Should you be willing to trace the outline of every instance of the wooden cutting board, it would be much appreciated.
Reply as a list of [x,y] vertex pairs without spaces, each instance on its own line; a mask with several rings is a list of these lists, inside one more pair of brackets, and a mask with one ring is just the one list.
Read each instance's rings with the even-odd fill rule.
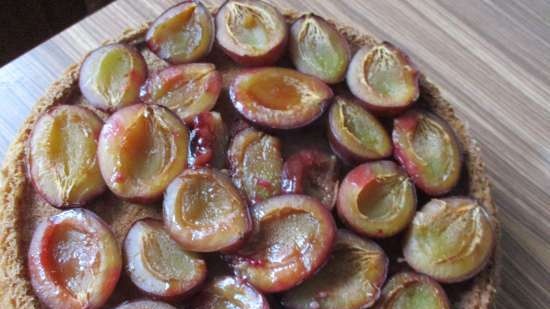
[[[542,0],[465,0],[461,1],[335,0],[269,0],[275,5],[300,11],[312,11],[389,41],[407,51],[419,68],[441,87],[443,93],[454,105],[462,119],[468,124],[472,136],[479,141],[493,187],[493,192],[503,225],[502,238],[501,285],[497,298],[496,308],[549,308],[550,298],[550,2]],[[40,45],[36,48],[0,69],[0,158],[4,157],[5,151],[36,100],[67,66],[79,60],[89,51],[108,38],[116,36],[125,28],[134,27],[160,14],[164,9],[179,1],[171,0],[119,0],[111,5]],[[208,4],[220,4],[222,0],[203,0]]]

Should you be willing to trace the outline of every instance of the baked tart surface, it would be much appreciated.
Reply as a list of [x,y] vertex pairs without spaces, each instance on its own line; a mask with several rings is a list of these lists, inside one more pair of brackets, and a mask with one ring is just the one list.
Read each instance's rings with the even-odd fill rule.
[[[82,106],[94,112],[105,121],[109,115],[86,100],[78,89],[80,64],[75,64],[69,68],[63,76],[50,87],[45,95],[38,101],[17,137],[10,147],[2,168],[0,194],[2,207],[0,214],[0,308],[39,308],[43,305],[34,293],[30,282],[27,257],[33,233],[41,221],[62,211],[51,206],[37,192],[36,188],[29,180],[26,162],[30,151],[29,142],[33,128],[41,115],[54,106],[65,104]],[[499,227],[487,177],[478,147],[468,134],[465,125],[456,115],[451,105],[440,94],[438,88],[419,72],[419,96],[414,107],[426,110],[442,119],[454,132],[463,157],[463,165],[458,185],[446,195],[468,196],[476,200],[488,216],[498,239]],[[147,205],[129,202],[108,191],[84,205],[103,219],[111,229],[115,239],[121,247],[128,231],[137,220],[147,218],[162,219],[162,201],[157,200]],[[488,308],[493,304],[497,282],[498,244],[485,267],[474,277],[462,282],[443,285],[453,308]],[[231,127],[240,122],[242,118],[232,105],[229,90],[242,67],[227,57],[219,46],[215,46],[209,54],[199,62],[212,63],[221,74],[222,82],[221,92],[214,109],[221,114],[227,127]],[[330,153],[330,147],[326,137],[325,122],[317,121],[306,127],[298,129],[291,134],[277,134],[282,143],[283,157],[288,157],[302,148],[312,146]],[[149,72],[155,72],[167,67],[168,63],[158,57],[144,43],[149,24],[125,32],[121,37],[110,43],[124,43],[133,46],[143,55]],[[379,46],[378,40],[335,22],[327,21],[346,39],[350,46],[352,55],[365,46]],[[124,273],[107,303],[106,307],[114,307],[122,302],[143,297]],[[397,270],[389,269],[390,274],[399,270],[402,264],[400,246],[395,254],[394,245],[382,246],[388,252],[390,265],[396,265]],[[349,95],[347,88],[343,82],[331,87],[336,95]],[[289,26],[301,16],[294,12],[286,12],[283,16]],[[277,62],[277,66],[292,67],[292,60],[285,56]],[[425,205],[430,199],[421,192],[418,197],[418,205]]]

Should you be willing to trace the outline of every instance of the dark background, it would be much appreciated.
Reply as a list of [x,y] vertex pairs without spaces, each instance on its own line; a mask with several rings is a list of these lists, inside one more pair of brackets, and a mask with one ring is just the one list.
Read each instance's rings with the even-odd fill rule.
[[102,7],[113,0],[0,0],[0,66],[1,66],[37,45],[83,18],[87,15]]

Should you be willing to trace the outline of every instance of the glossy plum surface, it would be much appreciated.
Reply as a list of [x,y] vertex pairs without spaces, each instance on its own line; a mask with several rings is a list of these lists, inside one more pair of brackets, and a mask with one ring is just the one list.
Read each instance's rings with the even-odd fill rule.
[[171,236],[185,249],[198,252],[210,252],[224,250],[233,250],[242,244],[252,229],[252,224],[247,204],[238,191],[234,186],[228,176],[214,169],[203,168],[194,170],[187,169],[171,183],[167,189],[164,197],[163,210],[164,222]]
[[373,47],[365,46],[358,50],[352,58],[346,75],[347,84],[351,92],[362,101],[365,107],[374,112],[384,115],[394,115],[402,111],[411,105],[419,97],[419,86],[418,82],[419,74],[407,55],[389,43],[384,43]]
[[33,234],[28,253],[28,269],[31,283],[35,293],[41,302],[52,308],[101,308],[114,290],[120,275],[122,263],[121,251],[111,231],[104,221],[89,210],[79,208],[65,211],[50,217],[38,225]]
[[27,150],[27,171],[36,190],[49,204],[61,208],[79,206],[102,193],[106,190],[106,186],[101,175],[96,157],[98,138],[103,122],[95,113],[81,106],[69,105],[60,105],[49,109],[38,119],[32,131]]
[[271,293],[285,291],[299,284],[317,271],[325,262],[332,247],[336,230],[334,221],[329,211],[316,199],[303,195],[289,194],[271,198],[251,207],[254,229],[249,241],[234,255],[227,257],[237,276],[244,278],[262,292]]
[[162,302],[158,301],[148,300],[140,300],[136,301],[126,302],[116,307],[115,309],[176,309],[175,307],[167,303]]
[[417,199],[414,185],[405,172],[392,161],[375,161],[360,165],[349,172],[342,182],[338,195],[337,208],[338,214],[344,223],[359,234],[377,238],[390,237],[404,230],[412,220],[415,214]]
[[200,113],[210,111],[215,105],[220,93],[222,85],[222,79],[221,75],[213,64],[209,63],[193,63],[181,65],[171,66],[157,72],[152,73],[147,80],[141,90],[140,97],[143,102],[151,104],[158,104],[167,107],[174,112],[185,122],[191,122],[194,117]]
[[329,209],[333,208],[336,202],[339,183],[338,177],[339,175],[339,166],[336,157],[315,149],[304,149],[290,156],[284,163],[282,175],[282,190],[286,193],[292,193],[305,194],[317,198],[325,206]]
[[281,154],[281,141],[277,138],[252,128],[248,128],[240,131],[232,140],[228,152],[228,159],[232,172],[232,178],[237,188],[243,191],[251,204],[256,203],[281,193],[281,176],[283,161]]
[[471,198],[461,197],[450,197],[443,199],[433,199],[425,205],[416,215],[405,238],[403,252],[404,258],[411,267],[417,271],[425,274],[441,282],[449,283],[467,280],[477,274],[487,264],[496,244],[495,233],[491,220],[484,208]]
[[146,34],[145,39],[149,48],[161,58],[173,64],[179,64],[193,62],[198,60],[208,54],[212,48],[214,41],[215,31],[213,19],[208,9],[200,1],[186,0],[168,9],[153,22]]
[[285,308],[300,309],[316,308],[321,309],[358,309],[371,307],[378,298],[383,284],[385,280],[388,266],[388,259],[382,249],[373,241],[359,237],[345,230],[338,230],[335,245],[326,265],[314,276],[297,287],[283,294],[282,302]]
[[99,48],[91,52],[85,59],[81,67],[79,77],[79,86],[82,94],[90,104],[100,109],[107,111],[113,111],[137,102],[140,88],[147,76],[147,67],[145,61],[139,51],[132,46],[121,44],[111,44]]
[[228,132],[220,114],[216,112],[203,112],[194,117],[190,125],[191,128],[189,146],[188,165],[192,168],[205,167],[224,168],[226,161],[226,152],[228,141]]
[[440,196],[446,194],[455,187],[460,179],[462,167],[462,153],[458,142],[452,129],[439,117],[429,112],[418,110],[412,110],[394,120],[394,129],[392,135],[394,147],[394,155],[410,176],[418,188],[431,196]]
[[384,287],[381,297],[374,309],[414,309],[420,308],[425,309],[451,309],[450,304],[445,292],[439,283],[427,276],[411,272],[402,272],[393,276]]
[[186,251],[174,240],[170,236],[164,227],[162,221],[153,219],[142,219],[134,223],[128,232],[124,241],[124,250],[126,261],[126,270],[133,283],[143,292],[155,298],[168,300],[181,299],[193,291],[205,280],[207,271],[206,264],[196,253]]
[[378,119],[362,107],[357,99],[345,96],[338,96],[335,99],[329,111],[329,122],[328,137],[329,143],[332,149],[342,160],[348,164],[361,163],[370,160],[382,159],[391,156],[393,148],[391,140],[389,135]]
[[151,202],[159,199],[168,185],[187,166],[187,158],[189,133],[178,117],[166,108],[158,105],[136,104],[117,111],[108,118],[100,134],[98,145],[98,159],[101,172],[107,185],[112,192],[121,198],[137,202]]
[[296,68],[303,73],[315,76],[327,83],[332,84],[340,82],[344,79],[351,55],[350,47],[346,39],[330,24],[321,17],[311,14],[306,14],[293,23],[290,30],[289,45],[289,50],[290,56]]
[[275,129],[292,129],[306,126],[321,116],[328,106],[329,102],[333,95],[331,88],[315,77],[301,73],[292,69],[276,67],[259,68],[244,70],[239,73],[230,87],[230,97],[234,106],[246,119],[260,126]]
[[215,278],[191,301],[191,308],[198,309],[224,309],[228,308],[235,309],[269,309],[270,307],[265,297],[258,291],[244,280],[234,277],[224,276]]
[[274,64],[283,54],[288,40],[288,29],[284,17],[279,13],[275,7],[263,1],[245,0],[227,0],[216,15],[216,37],[217,43],[221,48],[232,60],[241,65],[246,66],[257,66]]

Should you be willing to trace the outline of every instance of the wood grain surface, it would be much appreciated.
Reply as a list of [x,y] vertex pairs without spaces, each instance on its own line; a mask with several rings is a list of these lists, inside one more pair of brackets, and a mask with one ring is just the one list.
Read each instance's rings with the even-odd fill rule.
[[[402,47],[426,74],[441,87],[442,92],[454,105],[462,119],[468,124],[471,134],[479,141],[492,183],[494,196],[503,222],[501,284],[497,298],[497,308],[550,308],[550,2],[543,0],[446,0],[442,1],[352,0],[270,0],[278,6],[303,11],[312,11],[369,33]],[[121,33],[123,29],[140,24],[156,16],[176,1],[120,0],[54,37],[0,69],[0,159],[4,156],[5,151],[35,102],[64,70],[102,42]],[[219,4],[221,0],[205,1],[209,4]]]

